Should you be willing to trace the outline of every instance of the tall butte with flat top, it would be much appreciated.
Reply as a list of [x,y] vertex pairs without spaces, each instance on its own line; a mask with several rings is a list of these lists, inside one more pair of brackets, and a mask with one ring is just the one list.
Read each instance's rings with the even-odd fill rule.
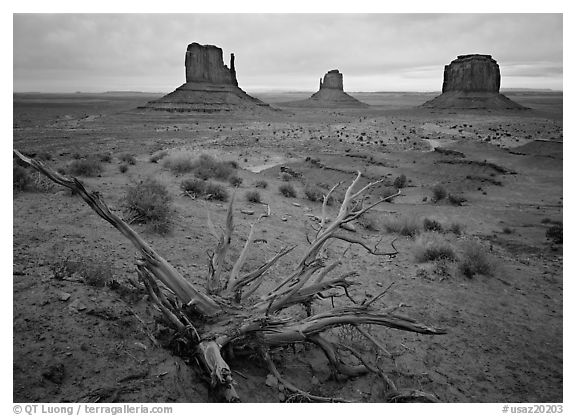
[[471,54],[459,56],[444,68],[444,77],[441,95],[423,104],[423,107],[443,109],[521,109],[525,108],[499,93],[501,79],[499,65],[490,55]]
[[230,111],[238,109],[247,109],[270,106],[255,98],[250,96],[238,87],[234,59],[234,53],[230,56],[230,68],[224,64],[222,49],[213,45],[201,45],[197,43],[190,43],[187,48],[185,56],[185,75],[186,83],[179,87],[174,91],[157,100],[150,102],[140,108],[178,112],[189,112],[194,111],[203,112]]

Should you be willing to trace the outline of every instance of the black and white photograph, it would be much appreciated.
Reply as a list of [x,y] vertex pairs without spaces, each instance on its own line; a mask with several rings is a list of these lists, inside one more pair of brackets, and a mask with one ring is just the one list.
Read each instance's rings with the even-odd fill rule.
[[444,404],[499,404],[484,414],[531,413],[570,413],[564,406],[563,157],[563,13],[411,12],[334,12],[327,6],[322,13],[257,12],[113,13],[13,12],[13,73],[12,136],[12,322],[12,413],[89,415],[119,409],[118,413],[182,414],[169,405],[197,403],[368,403],[420,409],[418,414],[434,414]]

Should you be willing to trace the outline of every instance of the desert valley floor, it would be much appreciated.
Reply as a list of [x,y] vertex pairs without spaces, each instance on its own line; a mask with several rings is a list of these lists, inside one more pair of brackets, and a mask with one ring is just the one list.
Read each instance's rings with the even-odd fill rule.
[[[150,156],[164,150],[167,157],[187,153],[236,161],[242,183],[235,189],[227,182],[221,182],[234,197],[236,232],[232,245],[238,254],[252,224],[265,207],[246,200],[245,193],[256,189],[272,212],[258,227],[247,268],[272,255],[284,246],[298,244],[298,248],[270,271],[270,282],[281,281],[283,270],[307,244],[306,237],[321,211],[321,202],[310,201],[304,192],[307,184],[325,189],[342,180],[348,185],[360,170],[366,181],[385,178],[389,185],[402,174],[407,178],[400,197],[377,206],[369,223],[355,224],[355,234],[385,244],[395,238],[399,253],[395,258],[369,256],[361,247],[336,244],[327,249],[332,258],[343,256],[342,273],[356,270],[358,284],[350,288],[352,298],[371,298],[394,282],[380,303],[384,306],[400,305],[403,314],[448,330],[446,335],[421,335],[373,326],[366,329],[393,355],[389,359],[354,334],[335,329],[332,335],[365,351],[397,384],[434,394],[442,402],[563,402],[563,246],[547,238],[547,231],[563,222],[563,148],[562,93],[532,91],[505,94],[530,110],[501,112],[479,111],[436,111],[417,107],[434,95],[410,93],[352,93],[371,107],[359,109],[302,109],[282,106],[283,102],[306,98],[306,94],[255,94],[275,108],[233,113],[169,113],[136,109],[158,95],[132,93],[48,95],[14,94],[13,148],[44,159],[47,165],[65,170],[73,160],[108,154],[100,176],[78,178],[92,191],[98,191],[113,210],[122,214],[127,188],[150,176],[166,185],[172,198],[172,230],[166,235],[155,234],[142,225],[133,225],[156,250],[200,288],[207,273],[207,252],[216,242],[206,227],[208,210],[216,226],[223,225],[228,203],[189,197],[179,189],[182,181],[193,174],[176,175],[160,161],[151,163]],[[189,362],[160,345],[166,329],[136,278],[136,253],[129,241],[95,214],[80,198],[31,174],[41,188],[13,193],[13,399],[18,402],[210,402],[208,387]],[[307,392],[361,402],[382,402],[384,385],[374,374],[350,379],[332,377],[323,354],[307,344],[272,351],[281,374]],[[463,276],[455,264],[419,261],[414,253],[420,235],[401,235],[387,225],[394,221],[415,224],[416,234],[424,234],[423,221],[456,231],[438,233],[459,254],[467,241],[477,241],[491,258],[493,269],[490,275]],[[239,355],[230,362],[240,396],[247,402],[276,402],[286,398],[273,383],[267,383],[268,368],[256,358]],[[109,264],[113,277],[104,288],[91,285],[76,275],[58,276],[58,267],[69,258]],[[280,168],[296,173],[291,181],[297,196],[289,199],[278,192],[285,182]],[[445,199],[432,203],[436,184],[460,199],[457,204]],[[120,157],[128,153],[136,161],[122,173]],[[319,310],[332,307],[328,298],[313,305]],[[371,196],[374,201],[385,187],[378,187]],[[267,188],[255,188],[257,182],[267,181]]]

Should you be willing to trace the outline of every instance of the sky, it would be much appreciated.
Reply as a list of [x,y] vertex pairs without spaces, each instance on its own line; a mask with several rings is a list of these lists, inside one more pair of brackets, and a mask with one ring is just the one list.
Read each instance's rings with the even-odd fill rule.
[[13,14],[13,92],[76,92],[131,91],[170,92],[185,82],[184,57],[187,45],[193,42],[216,45],[223,49],[225,64],[233,52],[239,86],[247,92],[278,91],[316,91],[321,76],[331,69],[338,69],[344,74],[344,90],[349,91],[441,91],[443,68],[459,55],[474,53],[490,54],[499,63],[503,88],[538,88],[563,89],[563,14],[350,14],[277,14]]

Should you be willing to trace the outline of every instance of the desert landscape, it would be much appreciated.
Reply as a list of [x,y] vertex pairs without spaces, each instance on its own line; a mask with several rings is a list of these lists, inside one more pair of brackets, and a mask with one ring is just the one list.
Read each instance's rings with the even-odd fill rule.
[[13,93],[13,402],[171,403],[228,402],[322,402],[563,403],[563,92],[544,89],[501,89],[500,67],[492,55],[460,54],[445,66],[441,92],[356,92],[345,90],[346,73],[327,67],[316,91],[252,92],[240,88],[233,53],[226,65],[220,47],[193,42],[185,51],[185,83],[168,94],[123,91],[99,93]]
[[[80,177],[89,189],[98,191],[112,209],[122,212],[128,187],[153,176],[170,191],[173,227],[167,236],[147,232],[144,226],[134,226],[157,251],[199,286],[207,271],[206,249],[216,243],[206,228],[207,210],[218,225],[223,223],[228,204],[183,196],[179,184],[190,175],[177,175],[149,158],[156,153],[206,155],[237,162],[236,175],[243,180],[237,189],[223,181],[228,193],[236,192],[235,217],[241,238],[246,238],[248,227],[265,208],[245,200],[244,193],[256,189],[272,213],[256,232],[259,242],[247,262],[255,264],[287,244],[306,245],[308,214],[320,215],[322,203],[308,200],[304,185],[331,186],[341,180],[350,183],[359,169],[368,178],[408,178],[400,196],[375,208],[371,223],[355,225],[356,233],[371,240],[396,238],[399,254],[393,259],[370,257],[357,246],[346,253],[346,269],[359,271],[361,284],[350,289],[351,296],[375,295],[394,281],[383,302],[388,306],[401,304],[408,314],[447,329],[445,335],[425,336],[372,326],[371,331],[395,358],[381,361],[396,383],[425,390],[446,402],[562,402],[562,246],[547,238],[547,231],[562,221],[562,94],[548,92],[518,92],[507,96],[532,109],[515,113],[434,111],[416,107],[430,98],[425,94],[360,94],[356,97],[372,105],[366,109],[281,109],[282,96],[260,96],[280,111],[215,114],[177,114],[134,110],[155,97],[138,94],[49,95],[21,94],[14,95],[14,148],[31,155],[45,156],[47,166],[66,168],[73,161],[100,155],[111,155],[96,177]],[[154,344],[147,335],[163,331],[158,312],[144,299],[145,291],[128,284],[136,278],[134,250],[126,239],[63,188],[44,184],[45,188],[14,193],[14,401],[81,401],[96,398],[102,401],[209,401],[207,389],[185,360]],[[464,241],[479,241],[496,264],[493,274],[468,277],[432,262],[416,262],[413,251],[419,235],[404,236],[387,227],[389,220],[413,220],[416,234],[424,231],[424,219],[439,223],[445,230],[457,223],[462,233],[438,233],[458,251]],[[358,401],[382,401],[384,387],[373,374],[344,381],[332,379],[321,354],[302,345],[303,350],[280,352],[283,374],[304,390]],[[229,364],[243,375],[237,388],[245,401],[277,401],[278,390],[264,385],[268,373],[262,362],[240,359]],[[68,259],[92,261],[108,266],[113,284],[95,288],[76,275],[58,279],[54,268]],[[282,185],[281,166],[302,174],[290,182],[296,190],[296,198],[284,198],[277,189]],[[445,201],[431,202],[435,184],[466,199],[457,206]],[[119,170],[126,153],[135,159],[124,174]],[[270,279],[280,279],[285,258],[272,270]],[[265,189],[254,187],[260,180],[269,184]],[[323,300],[317,307],[329,307],[330,300]],[[235,241],[235,251],[240,249],[243,241]]]

